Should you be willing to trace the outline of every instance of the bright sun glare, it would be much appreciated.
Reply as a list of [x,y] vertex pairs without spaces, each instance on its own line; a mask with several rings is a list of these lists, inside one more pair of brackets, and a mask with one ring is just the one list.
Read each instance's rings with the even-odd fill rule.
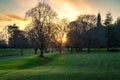
[[21,29],[23,30],[26,26],[27,25],[31,22],[30,18],[29,20],[21,21],[16,21],[16,22],[20,28]]
[[67,40],[67,36],[66,38],[67,34],[64,34],[63,39],[62,37],[62,41],[64,44]]

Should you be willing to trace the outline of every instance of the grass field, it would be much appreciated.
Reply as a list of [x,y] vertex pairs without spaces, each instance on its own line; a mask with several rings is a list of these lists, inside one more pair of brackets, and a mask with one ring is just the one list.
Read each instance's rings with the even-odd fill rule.
[[[19,49],[0,49],[0,57],[12,56],[21,55],[21,50]],[[23,55],[33,55],[34,54],[34,50],[32,49],[23,49]]]
[[42,59],[36,56],[28,56],[21,58],[8,60],[2,61],[0,61],[0,80],[120,80],[120,53],[107,53],[103,52],[105,53],[89,53],[91,54],[83,53],[65,54],[60,55],[56,54],[46,54],[47,57],[51,58],[50,60],[44,59]]

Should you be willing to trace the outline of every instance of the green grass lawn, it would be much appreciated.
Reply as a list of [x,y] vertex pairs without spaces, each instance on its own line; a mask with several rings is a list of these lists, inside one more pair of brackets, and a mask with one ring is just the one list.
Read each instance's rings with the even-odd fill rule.
[[[21,55],[21,50],[19,49],[0,49],[0,57],[7,57],[12,56]],[[33,55],[34,54],[34,50],[32,49],[23,49],[23,55]]]
[[56,54],[46,54],[47,57],[51,58],[50,60],[44,59],[42,59],[36,56],[27,56],[22,58],[16,59],[7,60],[3,61],[0,61],[0,80],[120,80],[120,53],[107,53],[103,52],[105,53],[89,53],[91,54],[83,53],[65,54],[60,55]]

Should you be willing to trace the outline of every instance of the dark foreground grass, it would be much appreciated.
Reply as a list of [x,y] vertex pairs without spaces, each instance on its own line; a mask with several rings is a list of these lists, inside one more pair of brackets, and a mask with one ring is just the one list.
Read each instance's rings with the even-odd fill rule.
[[86,54],[88,53],[80,54],[77,53],[73,54],[65,54],[61,55],[55,54],[47,54],[46,56],[52,59],[48,60],[39,58],[36,56],[32,56],[26,57],[19,59],[15,59],[4,61],[0,61],[0,80],[120,80],[120,54],[118,53],[98,53],[94,53]]

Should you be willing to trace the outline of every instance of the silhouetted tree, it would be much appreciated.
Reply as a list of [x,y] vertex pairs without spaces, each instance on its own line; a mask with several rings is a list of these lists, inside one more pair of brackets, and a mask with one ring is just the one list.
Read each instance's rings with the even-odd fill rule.
[[9,47],[14,48],[16,48],[16,44],[18,43],[16,43],[18,36],[19,33],[18,26],[17,27],[14,23],[14,25],[9,25],[8,28],[9,40],[8,39],[9,43],[8,41]]
[[81,27],[81,23],[78,22],[80,21],[74,21],[69,24],[70,30],[67,36],[69,37],[67,37],[68,39],[68,43],[71,48],[71,53],[73,50],[73,48],[76,48],[77,51],[77,47],[80,51],[81,50],[82,44],[81,40],[82,42],[81,34],[83,30],[82,28],[84,27]]
[[40,51],[40,57],[44,57],[43,53],[45,52],[43,52],[49,45],[49,43],[51,39],[52,34],[51,36],[52,28],[51,23],[54,23],[54,20],[56,16],[56,14],[49,5],[43,2],[42,4],[41,1],[38,5],[27,12],[26,15],[27,19],[29,16],[32,20],[32,22],[31,22],[33,25],[34,26],[31,30],[30,34],[32,35],[32,39],[33,39],[35,45],[38,45],[36,46],[40,49],[41,53]]
[[97,20],[96,27],[93,28],[88,31],[91,35],[91,46],[94,48],[103,48],[104,47],[105,49],[106,45],[106,40],[107,42],[106,33],[106,28],[102,25],[101,20],[102,19],[100,13],[98,13],[97,18]]
[[113,19],[111,13],[110,12],[106,14],[106,18],[104,22],[105,26],[107,26],[107,39],[108,37],[107,44],[107,50],[109,51],[110,46],[110,42],[111,36],[110,37],[111,33],[110,35],[111,30],[110,26],[111,26]]
[[104,22],[104,23],[108,28],[112,23],[113,19],[111,13],[110,12],[106,14],[106,18]]
[[98,13],[97,20],[97,27],[101,26],[101,15],[102,14]]
[[[120,47],[120,36],[119,38],[120,34],[120,17],[118,17],[113,26],[115,26],[112,28],[115,28],[111,30],[114,30],[114,33],[110,33],[115,37],[114,40],[114,46],[116,47]],[[113,42],[113,41],[112,40],[112,42]]]
[[28,40],[25,35],[27,33],[25,31],[19,30],[19,32],[16,42],[17,43],[16,46],[18,48],[21,50],[21,55],[23,55],[23,49],[25,48],[29,48],[30,45],[29,44]]
[[4,40],[0,40],[0,48],[6,48],[7,46],[6,41]]
[[59,52],[62,53],[62,49],[66,42],[63,40],[66,39],[67,33],[69,29],[68,26],[69,23],[68,19],[64,18],[65,19],[60,20],[62,19],[58,19],[56,24],[55,37],[57,44],[58,44]]
[[33,30],[34,26],[31,22],[30,24],[26,26],[25,30],[27,33],[27,38],[29,42],[30,46],[30,47],[34,48],[34,50],[35,56],[37,54],[39,46],[38,48],[38,46],[36,40],[35,42],[34,31]]
[[77,17],[79,18],[75,21],[70,23],[70,31],[68,35],[70,45],[71,45],[72,48],[73,46],[77,48],[75,49],[78,49],[78,51],[82,51],[80,50],[84,47],[88,47],[88,54],[90,52],[91,40],[91,34],[87,31],[89,30],[94,27],[95,27],[96,23],[96,19],[95,15],[81,15]]
[[29,47],[29,43],[26,37],[25,36],[26,33],[25,32],[18,29],[18,28],[19,27],[14,24],[13,26],[11,25],[8,26],[8,30],[9,38],[8,43],[9,41],[9,47],[12,48],[17,48],[21,49],[21,55],[23,55],[23,49]]

